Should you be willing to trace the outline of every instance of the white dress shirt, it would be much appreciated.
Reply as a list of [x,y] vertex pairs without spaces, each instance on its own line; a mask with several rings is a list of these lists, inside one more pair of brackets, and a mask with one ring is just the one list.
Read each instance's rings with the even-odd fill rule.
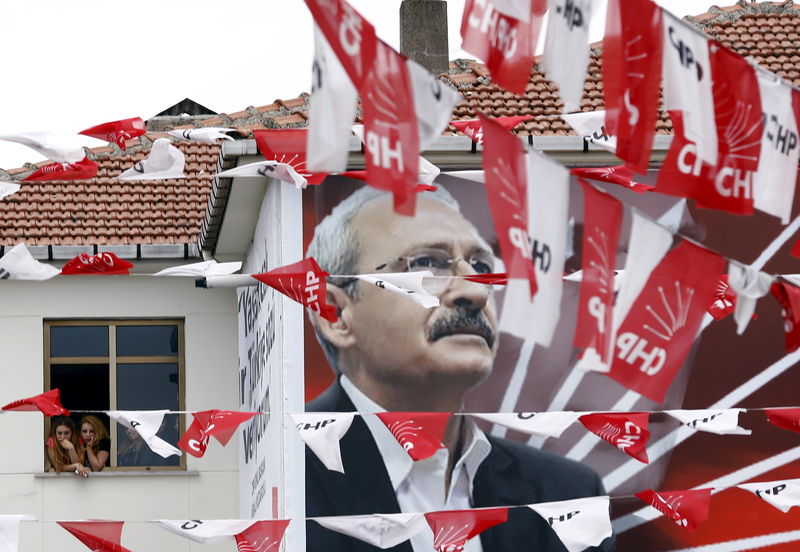
[[[452,471],[449,491],[445,481],[449,452],[446,448],[439,449],[431,458],[414,462],[381,420],[372,414],[386,411],[357,388],[346,376],[342,375],[341,385],[359,413],[361,413],[382,457],[395,492],[401,512],[427,512],[443,510],[460,510],[472,508],[472,494],[474,478],[479,466],[490,453],[491,445],[485,435],[470,418],[463,419],[465,435],[463,451]],[[414,552],[429,552],[433,550],[433,531],[422,531],[410,539]],[[482,552],[481,539],[477,536],[466,543],[464,552]]]

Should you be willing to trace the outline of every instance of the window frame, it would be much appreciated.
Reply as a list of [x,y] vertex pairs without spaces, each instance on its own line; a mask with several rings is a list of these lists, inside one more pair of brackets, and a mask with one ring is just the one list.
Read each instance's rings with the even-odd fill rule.
[[[178,403],[180,411],[185,411],[185,318],[179,318],[70,318],[68,319],[45,319],[43,323],[44,381],[46,391],[51,389],[51,364],[90,364],[107,365],[109,372],[109,410],[116,410],[117,364],[153,364],[178,363]],[[178,354],[171,356],[117,356],[116,351],[116,330],[117,326],[178,326]],[[103,326],[108,328],[108,356],[64,357],[51,357],[50,328],[64,326]],[[110,423],[109,431],[111,442],[110,464],[102,471],[186,471],[186,454],[180,454],[178,466],[117,466],[118,423]],[[178,425],[180,434],[185,430],[186,414],[180,413]],[[49,436],[51,417],[45,417],[44,430],[44,441]],[[43,460],[45,471],[49,468],[46,453]]]

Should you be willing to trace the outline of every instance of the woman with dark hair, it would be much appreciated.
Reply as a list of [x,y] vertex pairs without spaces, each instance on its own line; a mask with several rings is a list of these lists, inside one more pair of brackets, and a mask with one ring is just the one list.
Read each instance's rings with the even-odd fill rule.
[[104,425],[100,419],[91,415],[84,415],[80,422],[80,439],[84,452],[84,465],[92,471],[98,472],[103,470],[110,455],[111,443],[108,433]]
[[46,451],[48,459],[54,471],[59,472],[73,471],[77,475],[87,477],[88,471],[83,465],[83,447],[79,444],[78,435],[73,421],[67,417],[62,417],[54,420],[51,426],[50,434],[46,442]]

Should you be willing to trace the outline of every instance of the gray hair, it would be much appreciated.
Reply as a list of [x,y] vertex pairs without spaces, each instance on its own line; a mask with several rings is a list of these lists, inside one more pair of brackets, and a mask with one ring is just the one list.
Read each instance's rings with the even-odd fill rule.
[[[389,197],[391,193],[365,186],[356,191],[341,202],[316,226],[313,237],[306,252],[306,256],[314,257],[321,268],[330,274],[337,275],[358,274],[359,244],[351,225],[358,212],[369,202],[384,197]],[[328,361],[335,373],[339,374],[338,351],[322,334],[313,318],[312,323],[317,338]],[[453,196],[441,186],[432,192],[425,192],[418,196],[438,200],[460,214],[460,206]],[[354,299],[358,297],[356,281],[351,281],[346,285],[339,286],[347,295]]]

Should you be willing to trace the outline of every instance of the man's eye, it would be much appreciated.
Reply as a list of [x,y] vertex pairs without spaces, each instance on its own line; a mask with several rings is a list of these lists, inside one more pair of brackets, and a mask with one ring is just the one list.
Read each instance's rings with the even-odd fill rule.
[[416,257],[410,260],[409,265],[411,270],[422,268],[440,268],[440,263],[434,256],[422,256]]
[[474,271],[479,274],[487,274],[492,272],[492,266],[487,263],[483,261],[477,260],[473,260],[471,264]]

